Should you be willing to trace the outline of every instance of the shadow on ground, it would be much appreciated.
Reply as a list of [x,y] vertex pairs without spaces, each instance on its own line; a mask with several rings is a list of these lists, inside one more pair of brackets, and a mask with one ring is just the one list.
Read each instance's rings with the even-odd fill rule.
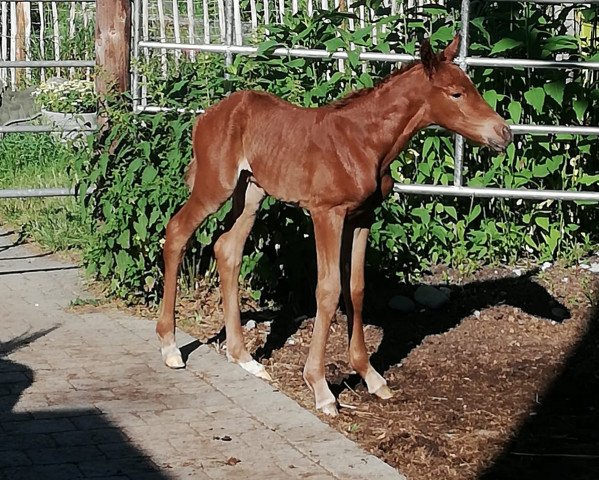
[[484,473],[480,475],[480,480],[499,480],[515,478],[522,480],[595,480],[599,479],[599,319],[596,312],[585,335],[561,371],[541,398],[540,403],[528,420],[519,428],[518,432],[502,453]]
[[[532,270],[519,277],[507,277],[459,285],[443,285],[452,288],[451,301],[441,310],[423,310],[407,314],[389,310],[386,306],[367,304],[364,316],[365,322],[381,327],[383,331],[383,340],[371,359],[372,365],[383,374],[390,366],[400,363],[427,335],[441,334],[457,326],[466,317],[485,308],[501,305],[510,305],[516,307],[529,314],[551,320],[560,321],[570,316],[568,309],[559,302],[543,287],[534,281],[533,277],[538,271]],[[264,344],[254,354],[257,359],[269,358],[275,350],[283,347],[288,338],[296,332],[304,320],[314,315],[313,309],[307,310],[305,315],[291,315],[290,310],[257,312],[247,312],[242,314],[242,324],[251,319],[258,321],[273,320],[270,332]],[[406,295],[412,297],[418,285],[396,285],[391,280],[378,278],[371,282],[371,286],[366,302],[376,292],[377,297],[387,299],[396,294]],[[210,340],[222,341],[225,337],[224,328]],[[554,308],[562,312],[561,319],[553,315]],[[392,289],[387,286],[394,285]]]
[[35,382],[35,373],[27,366],[11,361],[7,356],[19,349],[26,347],[39,338],[49,333],[51,329],[18,337],[6,343],[0,343],[0,480],[38,479],[49,480],[59,480],[98,477],[104,478],[165,480],[170,477],[163,475],[147,455],[132,445],[118,427],[99,411],[92,408],[25,411],[15,411],[14,407],[25,390]]

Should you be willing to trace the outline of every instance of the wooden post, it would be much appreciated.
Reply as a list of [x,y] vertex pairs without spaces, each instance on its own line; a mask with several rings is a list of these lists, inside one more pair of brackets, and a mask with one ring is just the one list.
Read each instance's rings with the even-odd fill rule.
[[109,94],[117,94],[127,92],[130,87],[130,61],[131,39],[131,0],[96,0],[96,23],[95,40],[97,72],[95,81],[98,94],[103,97]]
[[[15,60],[20,61],[25,60],[25,36],[26,24],[25,5],[21,2],[16,4],[17,25],[16,36],[16,55]],[[20,84],[23,76],[23,68],[16,69],[16,81],[17,89]]]

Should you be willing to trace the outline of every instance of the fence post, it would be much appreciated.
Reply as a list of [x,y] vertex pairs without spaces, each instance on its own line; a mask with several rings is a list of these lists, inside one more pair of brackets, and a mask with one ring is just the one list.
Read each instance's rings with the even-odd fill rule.
[[130,61],[131,39],[131,0],[96,0],[96,21],[95,42],[97,71],[96,76],[96,90],[103,97],[109,93],[123,93],[128,91],[130,87]]

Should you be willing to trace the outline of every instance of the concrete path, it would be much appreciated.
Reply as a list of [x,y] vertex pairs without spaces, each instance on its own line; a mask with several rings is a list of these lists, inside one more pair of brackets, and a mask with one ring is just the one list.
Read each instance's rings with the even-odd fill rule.
[[229,363],[209,347],[180,332],[178,341],[189,354],[187,370],[172,371],[163,366],[151,322],[116,311],[87,313],[67,308],[74,299],[86,297],[78,269],[53,257],[39,254],[30,247],[14,245],[15,236],[0,228],[0,479],[75,479],[79,478],[126,479],[344,479],[402,479],[394,469],[367,453],[269,385]]

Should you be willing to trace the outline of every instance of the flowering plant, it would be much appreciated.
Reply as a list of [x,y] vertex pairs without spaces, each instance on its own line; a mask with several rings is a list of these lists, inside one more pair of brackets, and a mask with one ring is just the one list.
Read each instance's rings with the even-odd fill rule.
[[52,82],[41,84],[33,93],[36,102],[44,109],[50,111],[66,113],[91,113],[97,111],[97,101],[98,97],[95,91],[93,82],[86,80],[68,80],[61,83]]

